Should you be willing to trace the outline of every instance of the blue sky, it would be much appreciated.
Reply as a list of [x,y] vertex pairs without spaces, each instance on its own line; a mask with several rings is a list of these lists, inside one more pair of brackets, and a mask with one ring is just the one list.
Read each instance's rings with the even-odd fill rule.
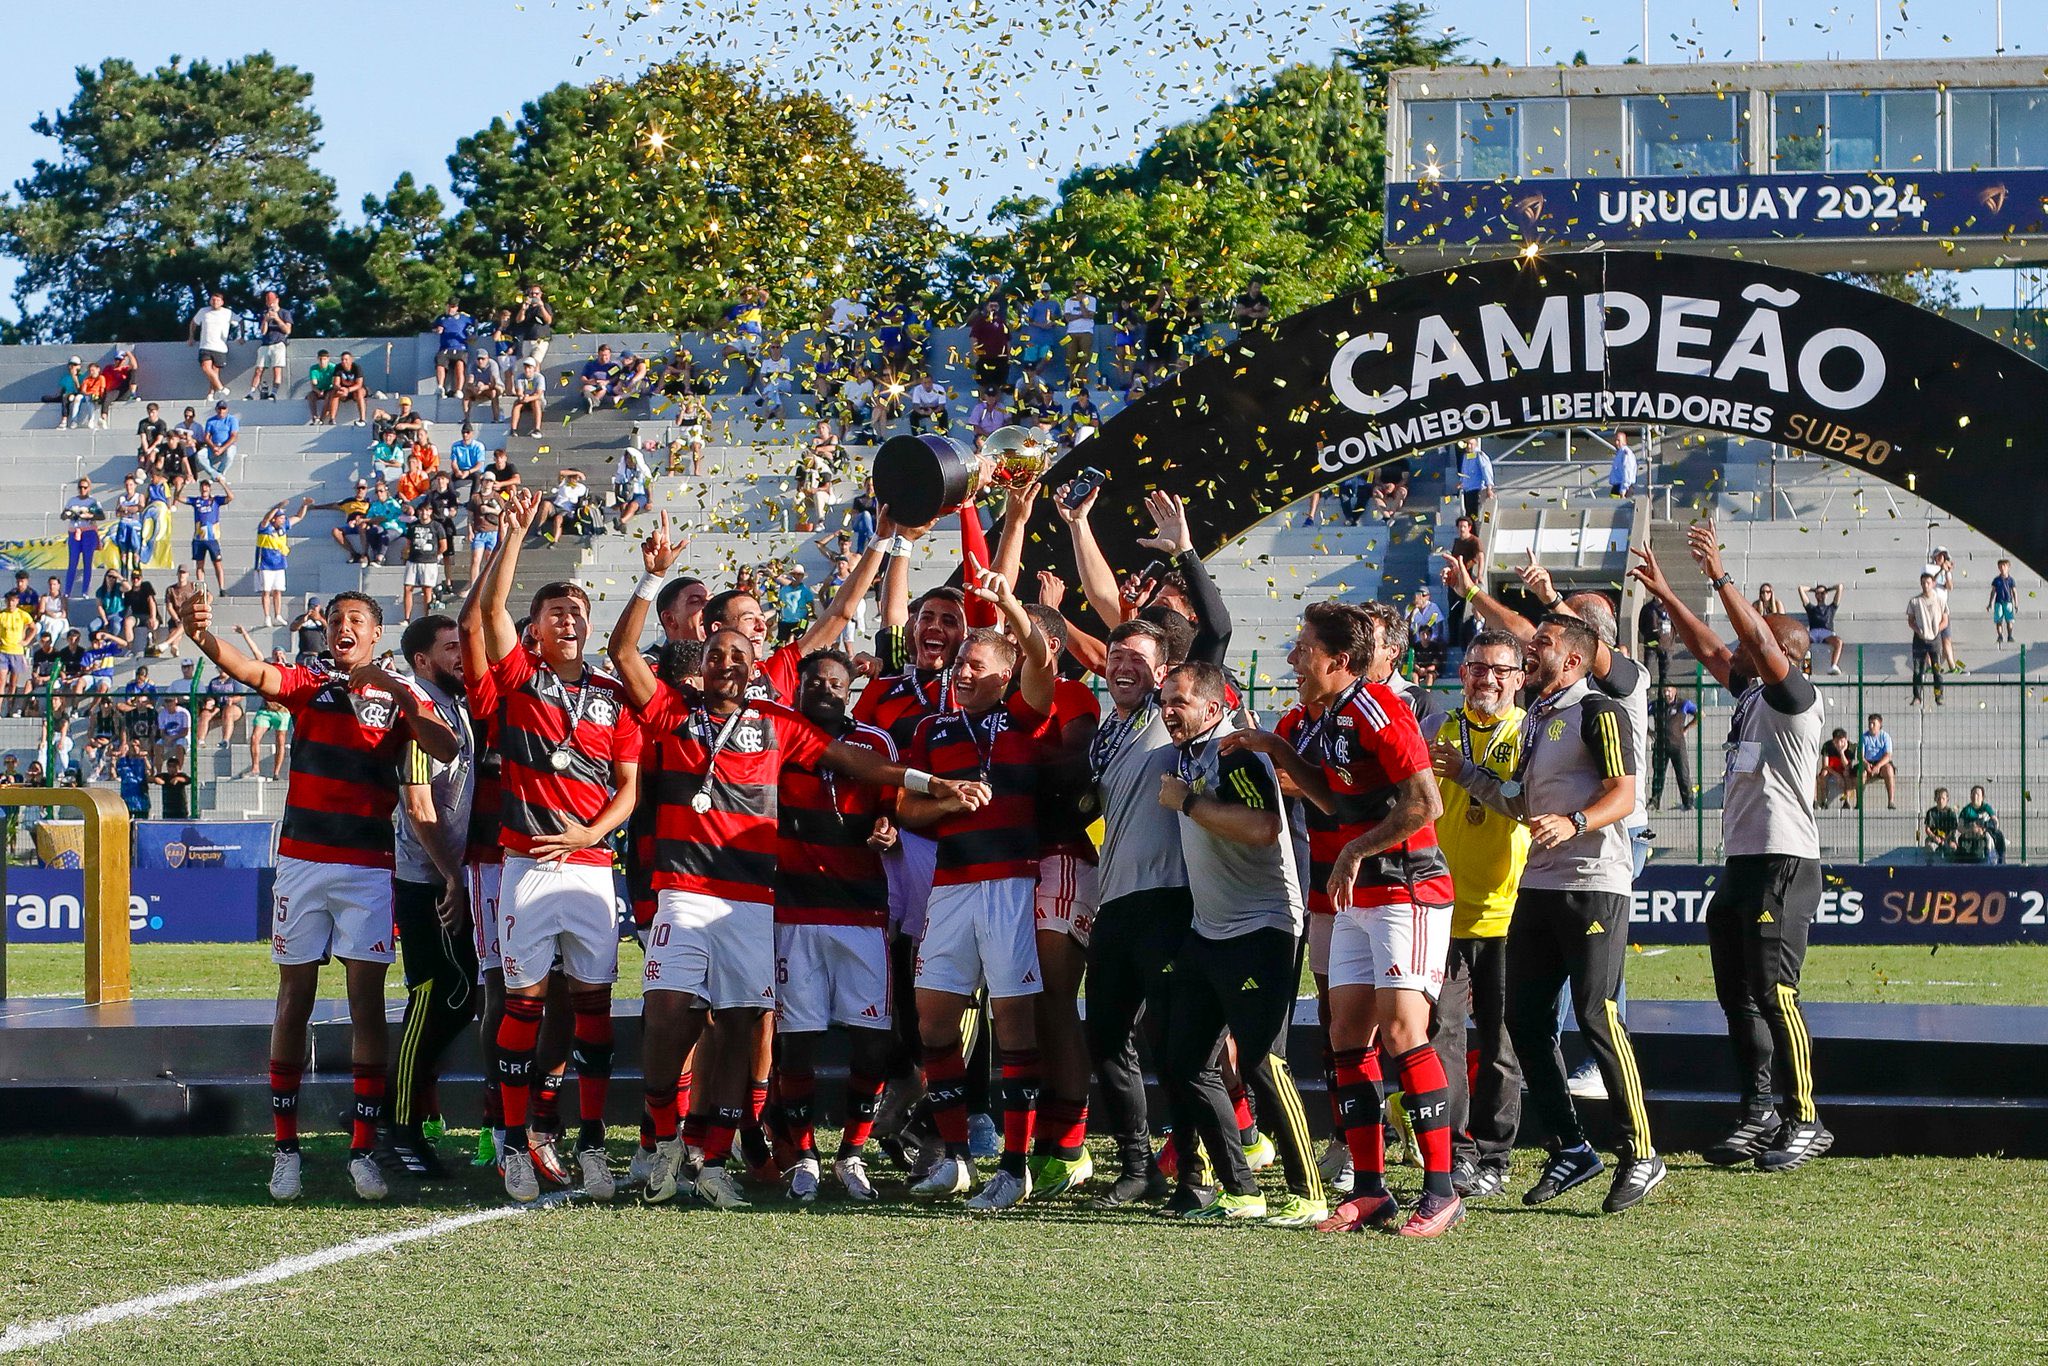
[[[260,48],[311,72],[327,138],[317,162],[338,184],[345,216],[406,169],[446,190],[446,157],[455,142],[554,83],[629,72],[639,63],[683,50],[753,62],[784,82],[819,85],[862,110],[869,149],[905,170],[914,188],[951,220],[972,221],[1000,193],[1043,192],[1077,162],[1123,159],[1142,147],[1156,126],[1191,116],[1284,60],[1324,60],[1374,1],[1255,0],[1251,9],[1199,0],[1091,0],[1085,22],[1062,0],[653,0],[654,17],[628,21],[626,4],[492,0],[362,0],[336,7],[227,2],[198,7],[155,0],[114,0],[92,7],[90,21],[10,25],[10,79],[0,95],[0,182],[10,186],[55,146],[28,129],[37,113],[61,109],[75,91],[74,69],[114,55],[152,66],[176,54],[222,61]],[[1883,12],[1892,56],[1983,55],[1994,50],[1994,0],[1841,0],[1650,0],[1653,62],[1754,57],[1757,3],[1765,7],[1770,58],[1869,57],[1876,13]],[[1532,0],[1536,61],[1567,60],[1581,48],[1597,63],[1641,53],[1641,0]],[[1442,0],[1438,17],[1473,40],[1473,56],[1521,61],[1524,0]],[[2005,0],[2006,50],[2048,54],[2048,2]],[[0,260],[0,284],[14,273]]]

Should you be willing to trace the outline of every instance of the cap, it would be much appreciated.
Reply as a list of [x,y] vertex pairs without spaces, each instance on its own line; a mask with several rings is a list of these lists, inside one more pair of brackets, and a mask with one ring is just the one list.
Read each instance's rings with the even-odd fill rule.
[[69,356],[68,364],[77,365],[83,363],[80,357],[76,355]]

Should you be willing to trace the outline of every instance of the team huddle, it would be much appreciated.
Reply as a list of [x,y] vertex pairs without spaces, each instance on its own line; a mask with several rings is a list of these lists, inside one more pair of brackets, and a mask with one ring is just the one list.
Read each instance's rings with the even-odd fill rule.
[[[184,629],[221,670],[295,716],[271,932],[281,983],[270,1051],[276,1199],[303,1193],[297,1101],[320,965],[341,960],[351,1010],[354,1105],[348,1172],[361,1198],[383,1198],[391,1169],[435,1175],[436,1060],[476,1018],[490,1071],[480,1152],[516,1202],[550,1185],[735,1209],[750,1202],[741,1177],[813,1202],[828,1178],[818,1131],[818,1061],[829,1030],[847,1034],[843,1122],[828,1177],[851,1201],[874,1201],[877,1152],[907,1171],[911,1195],[990,1212],[1088,1191],[1096,1207],[1143,1206],[1181,1217],[1435,1237],[1506,1186],[1525,1090],[1549,1150],[1525,1203],[1549,1202],[1606,1170],[1579,1119],[1559,1043],[1564,998],[1606,1085],[1617,1144],[1607,1212],[1638,1204],[1664,1179],[1621,1003],[1651,678],[1616,645],[1614,606],[1599,593],[1560,598],[1540,568],[1522,574],[1543,612],[1532,622],[1448,565],[1446,585],[1484,625],[1466,646],[1458,705],[1436,715],[1402,674],[1406,619],[1384,604],[1309,606],[1290,655],[1299,698],[1262,729],[1223,661],[1231,626],[1175,497],[1148,496],[1160,561],[1120,583],[1089,529],[1098,489],[1053,494],[1100,638],[1062,613],[1063,584],[1043,574],[1036,604],[1017,595],[1032,487],[1014,491],[993,555],[971,510],[962,515],[964,583],[910,595],[911,529],[887,521],[815,624],[772,651],[760,601],[680,574],[666,516],[642,545],[646,570],[594,665],[590,599],[574,582],[541,585],[516,621],[510,607],[522,542],[545,508],[528,490],[506,494],[502,536],[460,611],[407,625],[396,670],[376,664],[383,622],[372,598],[342,592],[327,607],[332,667],[265,664],[214,636],[206,597],[186,604]],[[1708,916],[1716,979],[1744,1076],[1744,1113],[1707,1160],[1789,1170],[1824,1152],[1797,995],[1807,929],[1819,899],[1819,844],[1806,791],[1822,738],[1821,700],[1802,674],[1804,627],[1757,614],[1725,574],[1708,524],[1689,539],[1738,636],[1729,647],[1681,604],[1647,551],[1635,572],[1704,665],[1737,695],[1724,798],[1729,867]],[[606,1145],[620,933],[613,868],[622,864],[643,951],[640,1137],[622,1177]],[[1320,1155],[1285,1051],[1304,962],[1315,983],[1332,1133]],[[1423,1191],[1408,1209],[1386,1185],[1390,1121],[1421,1162]],[[383,982],[402,950],[409,997],[395,1057],[386,1043]],[[883,616],[872,656],[835,649],[878,582]],[[1091,1121],[1117,1144],[1119,1172],[1098,1181],[1087,1141]],[[562,1090],[573,1069],[577,1126],[566,1164]],[[1169,1113],[1149,1114],[1142,1043]]]

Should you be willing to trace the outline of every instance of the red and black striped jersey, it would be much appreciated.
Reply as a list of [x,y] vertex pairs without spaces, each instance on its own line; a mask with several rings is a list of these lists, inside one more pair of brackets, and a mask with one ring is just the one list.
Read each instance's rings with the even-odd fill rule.
[[854,709],[855,720],[887,731],[900,753],[908,753],[919,721],[951,706],[949,677],[946,671],[912,669],[873,680],[865,688]]
[[466,680],[465,695],[479,742],[464,859],[466,864],[481,865],[502,861],[503,790],[501,776],[502,705],[495,683],[487,673],[483,678]]
[[[394,813],[398,796],[398,766],[411,733],[393,696],[381,687],[350,691],[347,676],[323,667],[275,666],[281,678],[275,699],[293,718],[290,746],[291,769],[279,839],[279,854],[305,861],[390,869],[394,864]],[[431,713],[434,704],[420,692],[421,706]]]
[[797,642],[793,641],[777,648],[759,662],[756,675],[750,682],[746,692],[749,701],[769,701],[789,706],[794,704],[802,653]]
[[[1305,757],[1320,764],[1336,799],[1339,848],[1385,819],[1395,806],[1399,782],[1418,774],[1432,774],[1430,758],[1413,710],[1399,695],[1382,685],[1358,681],[1314,726]],[[1454,886],[1430,823],[1399,845],[1362,862],[1352,892],[1352,905],[1362,908],[1393,904],[1452,905]]]
[[623,864],[628,894],[635,924],[643,928],[651,924],[657,905],[653,881],[656,817],[659,804],[659,778],[663,749],[656,737],[648,737],[643,726],[643,747],[638,800],[627,825]]
[[[785,764],[817,764],[830,742],[826,734],[794,712],[774,702],[750,702],[729,717],[715,716],[666,683],[659,683],[654,696],[639,714],[646,731],[659,749],[651,883],[655,889],[687,890],[735,901],[773,904],[778,840],[778,791]],[[700,792],[710,798],[709,810],[698,812],[690,803]],[[732,728],[722,749],[713,757],[713,747],[730,719]]]
[[1032,709],[1020,694],[1012,694],[1002,706],[974,718],[954,710],[925,718],[916,728],[906,764],[945,778],[989,783],[992,799],[978,811],[950,813],[925,830],[937,843],[934,885],[960,885],[1002,878],[1036,878],[1040,850],[1035,806],[1050,720]]
[[[830,773],[814,762],[784,764],[779,795],[778,863],[775,880],[775,918],[778,923],[885,927],[888,919],[888,886],[879,854],[866,843],[878,820],[893,809],[894,789],[883,789]],[[840,743],[870,750],[891,763],[897,759],[896,747],[886,732],[854,721],[837,738]]]
[[[501,700],[502,721],[498,747],[501,758],[503,845],[512,854],[530,855],[535,839],[563,832],[569,821],[592,824],[615,792],[614,765],[639,763],[643,743],[639,724],[617,678],[586,666],[581,683],[568,687],[531,652],[520,647],[492,665],[491,678]],[[609,867],[613,856],[603,843],[570,854],[566,862]],[[569,755],[568,767],[557,772],[550,761],[557,751]],[[569,733],[572,710],[581,712],[572,738]]]
[[1091,737],[1100,719],[1100,704],[1090,687],[1078,680],[1061,678],[1055,681],[1055,694],[1045,747],[1049,766],[1042,775],[1036,806],[1041,857],[1057,854],[1069,855],[1094,865],[1098,853],[1087,832],[1094,816],[1082,810],[1082,797],[1093,795],[1095,785],[1083,759],[1077,764],[1053,761],[1071,748],[1065,739],[1076,724],[1082,725],[1079,754],[1086,754],[1086,737]]
[[[1308,853],[1307,867],[1303,872],[1306,902],[1309,913],[1327,915],[1335,913],[1327,892],[1328,879],[1346,839],[1335,817],[1311,801],[1301,800],[1296,803],[1301,811]],[[1276,722],[1273,732],[1301,754],[1308,755],[1314,736],[1314,717],[1302,703],[1296,701]]]

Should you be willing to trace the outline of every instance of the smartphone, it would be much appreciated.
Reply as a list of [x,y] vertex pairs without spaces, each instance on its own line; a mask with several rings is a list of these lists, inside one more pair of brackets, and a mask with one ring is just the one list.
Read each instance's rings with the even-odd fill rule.
[[1061,496],[1063,505],[1069,509],[1077,508],[1098,488],[1106,481],[1106,475],[1098,469],[1090,467],[1082,470],[1071,480]]

